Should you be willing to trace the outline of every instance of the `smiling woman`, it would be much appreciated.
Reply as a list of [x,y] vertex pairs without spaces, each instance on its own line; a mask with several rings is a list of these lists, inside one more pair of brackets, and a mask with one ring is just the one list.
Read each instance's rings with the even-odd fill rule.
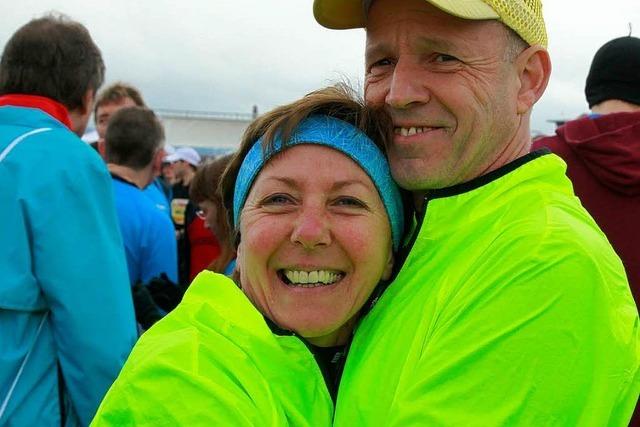
[[300,100],[265,114],[249,126],[240,148],[222,178],[221,191],[238,242],[235,281],[208,271],[198,275],[180,305],[141,338],[102,404],[92,425],[150,425],[331,426],[335,396],[344,353],[360,312],[378,284],[390,277],[394,253],[400,245],[404,220],[403,202],[381,148],[392,131],[385,114],[366,109],[345,87],[333,87],[311,93]]

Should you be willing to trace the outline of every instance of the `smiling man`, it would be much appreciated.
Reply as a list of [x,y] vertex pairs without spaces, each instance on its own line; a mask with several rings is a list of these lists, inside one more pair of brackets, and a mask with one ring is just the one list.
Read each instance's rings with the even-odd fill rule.
[[393,118],[395,135],[386,148],[395,180],[414,194],[418,222],[404,256],[396,265],[395,279],[357,327],[340,386],[335,418],[336,426],[481,425],[627,425],[640,390],[638,316],[621,262],[598,227],[579,203],[565,174],[566,165],[557,157],[545,151],[530,153],[530,111],[546,89],[551,68],[540,0],[499,1],[495,0],[314,0],[314,17],[325,27],[339,29],[364,27],[367,34],[365,92],[367,103],[386,109]]

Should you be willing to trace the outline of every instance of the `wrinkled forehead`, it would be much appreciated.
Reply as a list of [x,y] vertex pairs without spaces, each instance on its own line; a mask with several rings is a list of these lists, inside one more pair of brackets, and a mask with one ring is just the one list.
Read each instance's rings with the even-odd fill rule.
[[119,110],[126,107],[133,107],[138,106],[132,98],[128,97],[122,97],[114,100],[107,100],[103,102],[98,105],[96,110],[98,114],[99,114],[105,110],[110,110],[108,112],[112,114]]
[[367,16],[365,58],[390,49],[398,43],[415,47],[421,46],[444,52],[455,52],[460,55],[473,56],[488,54],[495,54],[497,49],[502,49],[507,38],[508,28],[501,22],[494,19],[473,20],[461,18],[450,14],[434,6],[430,2],[423,0],[367,0],[371,7]]

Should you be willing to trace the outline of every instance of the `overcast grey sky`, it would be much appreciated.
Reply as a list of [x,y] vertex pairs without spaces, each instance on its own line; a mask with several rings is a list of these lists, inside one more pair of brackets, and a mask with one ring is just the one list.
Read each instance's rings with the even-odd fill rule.
[[[229,112],[249,112],[255,103],[262,112],[279,104],[293,100],[307,92],[345,77],[358,85],[362,83],[364,30],[332,31],[320,27],[312,17],[312,0],[136,0],[89,1],[85,0],[20,0],[3,9],[0,18],[0,48],[14,31],[30,19],[51,10],[62,12],[85,24],[102,50],[107,66],[107,83],[121,79],[140,87],[150,107]],[[544,7],[554,71],[546,93],[534,111],[532,129],[552,133],[553,126],[545,121],[552,118],[570,118],[586,111],[583,88],[590,61],[597,48],[609,39],[628,34],[628,22],[634,25],[634,35],[640,36],[640,2],[636,0],[545,0]]]

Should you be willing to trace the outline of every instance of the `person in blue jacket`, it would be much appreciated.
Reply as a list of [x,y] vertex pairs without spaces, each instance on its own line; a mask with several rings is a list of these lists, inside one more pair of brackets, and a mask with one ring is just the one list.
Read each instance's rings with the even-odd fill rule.
[[153,112],[145,107],[126,107],[117,111],[110,119],[105,138],[105,159],[111,175],[119,224],[124,244],[131,286],[139,282],[145,284],[155,277],[159,277],[164,273],[173,283],[177,282],[177,252],[175,235],[172,221],[167,214],[158,210],[151,199],[143,191],[159,173],[165,153],[163,148],[164,144],[164,132],[161,124]]
[[48,15],[31,21],[19,29],[6,44],[0,64],[0,425],[21,426],[88,425],[102,398],[120,370],[136,339],[135,321],[124,253],[116,216],[110,178],[105,166],[96,152],[77,137],[83,133],[90,115],[96,90],[102,84],[105,69],[100,52],[84,26],[63,16]]

